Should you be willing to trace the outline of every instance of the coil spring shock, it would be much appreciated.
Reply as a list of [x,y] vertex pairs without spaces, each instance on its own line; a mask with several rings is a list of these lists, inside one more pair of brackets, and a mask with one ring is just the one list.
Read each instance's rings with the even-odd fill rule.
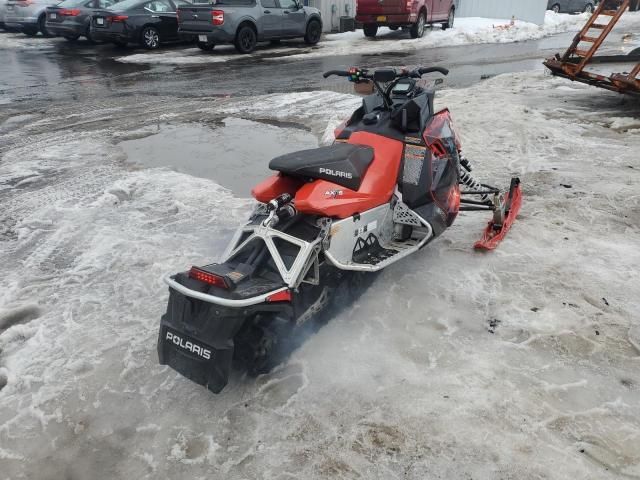
[[[472,169],[470,163],[464,156],[460,155],[460,183],[464,184],[467,187],[472,191],[481,191],[487,189],[481,183],[474,179],[470,173]],[[480,195],[481,200],[485,202],[491,202],[491,199],[487,193]]]

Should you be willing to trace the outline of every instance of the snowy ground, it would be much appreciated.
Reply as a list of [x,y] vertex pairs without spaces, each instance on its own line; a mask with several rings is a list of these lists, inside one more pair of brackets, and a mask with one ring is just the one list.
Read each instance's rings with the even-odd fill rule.
[[[579,29],[588,17],[584,15],[557,14],[548,11],[543,27],[531,23],[516,21],[514,26],[510,26],[510,21],[502,19],[468,18],[457,18],[453,29],[442,31],[439,25],[432,30],[427,30],[423,38],[417,40],[409,38],[408,32],[392,31],[387,28],[381,28],[376,39],[367,39],[361,30],[339,34],[326,34],[316,47],[310,48],[302,42],[287,42],[288,47],[280,48],[261,47],[252,56],[263,59],[282,60],[281,56],[286,56],[287,60],[297,60],[318,57],[396,52],[413,52],[424,48],[487,43],[506,43],[536,39],[555,34]],[[238,56],[233,47],[224,45],[216,47],[215,51],[203,53],[197,47],[176,52],[143,53],[119,57],[117,61],[129,63],[182,64],[216,63],[237,60]],[[640,15],[637,16],[640,24]]]
[[411,260],[387,269],[365,295],[307,341],[279,370],[255,380],[236,377],[221,395],[214,395],[157,364],[155,346],[158,323],[168,296],[161,275],[216,256],[251,205],[212,182],[164,169],[132,168],[117,142],[132,136],[132,127],[144,128],[159,122],[206,122],[220,115],[307,124],[320,139],[328,125],[357,105],[356,97],[329,92],[270,95],[240,102],[233,99],[191,99],[178,102],[152,96],[86,106],[79,114],[74,103],[3,119],[0,167],[0,468],[2,478],[75,479],[187,478],[244,479],[594,479],[640,478],[640,251],[640,109],[616,95],[537,74],[500,76],[468,89],[443,91],[437,104],[450,106],[478,177],[506,185],[510,174],[522,177],[525,201],[519,220],[497,252],[478,254],[471,247],[488,218],[466,214],[441,238]]

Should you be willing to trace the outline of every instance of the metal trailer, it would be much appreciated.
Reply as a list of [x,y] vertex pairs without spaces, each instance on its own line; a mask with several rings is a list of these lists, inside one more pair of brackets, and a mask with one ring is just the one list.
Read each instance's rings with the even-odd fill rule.
[[[602,0],[593,14],[582,29],[575,37],[571,45],[562,56],[558,54],[554,57],[548,59],[543,63],[555,75],[624,94],[640,97],[640,54],[607,56],[595,56],[596,53],[622,16],[628,9],[635,10],[639,8],[640,0]],[[637,63],[629,72],[619,73],[613,73],[608,76],[586,70],[588,65],[598,63],[610,63],[613,62],[624,62]]]

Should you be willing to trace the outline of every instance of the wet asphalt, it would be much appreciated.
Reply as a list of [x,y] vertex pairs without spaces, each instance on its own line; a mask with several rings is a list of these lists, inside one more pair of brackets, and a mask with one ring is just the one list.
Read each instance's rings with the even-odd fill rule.
[[[321,75],[323,71],[355,65],[371,67],[393,65],[441,65],[452,69],[445,83],[451,87],[465,87],[491,76],[511,72],[543,69],[542,59],[566,48],[573,34],[567,33],[539,40],[507,44],[487,44],[425,49],[418,52],[387,52],[368,55],[316,57],[289,62],[284,54],[279,60],[241,56],[228,62],[192,65],[151,65],[122,63],[115,60],[125,55],[147,52],[134,48],[121,49],[110,45],[91,45],[83,41],[71,44],[61,39],[53,41],[39,37],[24,40],[30,48],[0,48],[0,112],[3,104],[19,102],[35,108],[41,103],[104,99],[117,98],[139,94],[168,96],[179,98],[222,95],[247,96],[258,94],[327,89],[350,92],[350,85],[335,79],[324,80]],[[185,45],[165,46],[165,52],[178,51]],[[0,31],[0,45],[5,35],[14,35]],[[268,55],[270,46],[261,47],[263,53]]]

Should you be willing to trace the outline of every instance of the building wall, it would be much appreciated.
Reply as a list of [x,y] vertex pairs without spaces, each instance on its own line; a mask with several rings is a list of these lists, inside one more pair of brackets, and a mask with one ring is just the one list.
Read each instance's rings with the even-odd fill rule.
[[355,17],[356,7],[356,0],[307,0],[304,3],[312,7],[318,8],[321,12],[323,23],[323,29],[325,33],[333,31],[338,31],[340,26],[340,17],[342,16]]
[[457,16],[462,17],[474,17],[497,18],[509,19],[513,16],[519,20],[540,24],[544,24],[545,13],[547,5],[547,0],[457,0],[458,7],[457,12]]

